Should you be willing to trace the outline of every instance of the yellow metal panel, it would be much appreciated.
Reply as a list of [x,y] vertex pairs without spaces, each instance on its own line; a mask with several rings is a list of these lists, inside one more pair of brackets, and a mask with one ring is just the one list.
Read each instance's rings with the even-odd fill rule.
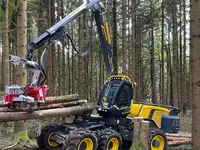
[[[154,122],[158,125],[156,126],[161,127],[161,120],[163,115],[168,115],[170,114],[170,110],[168,110],[168,109],[156,106],[152,106],[144,105],[142,108],[141,113],[140,111],[139,117],[147,118],[154,120]],[[154,111],[152,115],[152,118],[149,118],[150,116],[150,114],[153,109]]]
[[144,105],[143,106],[138,116],[139,117],[148,118],[152,109],[153,109],[152,106]]
[[152,115],[152,120],[154,120],[154,121],[157,125],[160,129],[161,127],[161,120],[163,115],[167,115],[168,117],[169,113],[168,111],[155,110],[153,116]]
[[109,31],[109,27],[107,23],[104,25],[105,30],[106,38],[108,42],[108,44],[111,44],[110,34]]
[[110,81],[115,78],[118,79],[122,80],[126,80],[130,82],[131,83],[132,83],[129,77],[124,75],[113,75],[109,77],[108,80],[109,81]]
[[138,117],[139,112],[142,106],[142,104],[132,104],[131,107],[130,114],[127,116],[133,118],[134,117]]
[[[163,115],[167,115],[167,117],[170,113],[170,110],[167,109],[162,107],[148,105],[136,104],[132,104],[131,107],[130,114],[127,116],[132,118],[135,117],[139,117],[152,119],[157,125],[160,129],[161,125],[161,120]],[[152,118],[149,118],[150,117]]]

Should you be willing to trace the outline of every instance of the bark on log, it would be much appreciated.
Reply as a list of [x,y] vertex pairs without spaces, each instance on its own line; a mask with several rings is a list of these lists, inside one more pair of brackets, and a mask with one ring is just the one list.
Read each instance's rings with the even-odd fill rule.
[[[52,104],[41,106],[40,106],[34,110],[36,110],[48,109],[57,108],[68,107],[81,105],[86,104],[87,104],[87,100],[75,100],[77,101],[73,101],[61,103]],[[33,110],[35,109],[31,109]]]
[[1,109],[0,107],[0,112],[12,112],[14,111],[6,107],[2,107]]
[[79,96],[80,95],[74,94],[72,95],[65,95],[61,96],[49,97],[46,98],[46,104],[45,102],[46,105],[51,104],[60,103],[74,101],[78,100]]
[[29,120],[36,119],[49,118],[61,116],[68,116],[73,115],[78,116],[82,116],[86,114],[90,114],[92,112],[93,108],[91,105],[86,105],[88,106],[77,106],[66,108],[59,108],[55,109],[43,110],[34,111],[29,113],[25,112],[17,112],[19,113],[13,112],[0,112],[0,121],[8,122],[9,121],[14,121]]
[[[78,101],[74,101],[62,103],[53,104],[45,105],[47,104],[43,105],[42,105],[38,107],[34,107],[29,110],[31,111],[35,111],[40,110],[51,109],[58,108],[69,107],[76,106],[80,105],[87,104],[87,100],[76,100]],[[16,110],[4,107],[2,108],[0,108],[0,112],[19,112],[21,111],[16,111]]]
[[0,103],[0,108],[4,107],[8,107],[8,105],[6,105],[1,102]]
[[170,146],[175,145],[173,146],[178,145],[187,144],[191,144],[192,140],[188,138],[188,139],[183,140],[169,141],[168,140],[168,145],[172,145]]
[[177,141],[190,139],[192,138],[179,137],[181,138],[175,137],[167,137],[167,140],[170,141]]
[[191,133],[179,133],[177,134],[167,133],[165,134],[169,137],[180,137],[191,138],[191,136],[192,138]]
[[[65,102],[69,102],[78,100],[79,96],[78,94],[74,94],[70,95],[66,95],[60,96],[48,97],[47,96],[45,105],[52,104],[61,103]],[[3,107],[8,107],[8,105],[3,104],[1,100],[0,104],[0,108]]]

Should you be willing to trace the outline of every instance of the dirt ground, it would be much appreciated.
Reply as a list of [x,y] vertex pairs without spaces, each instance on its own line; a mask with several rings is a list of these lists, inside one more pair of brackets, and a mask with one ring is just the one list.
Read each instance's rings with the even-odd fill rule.
[[[11,147],[15,145],[16,143],[11,142],[12,136],[13,127],[13,123],[0,123],[0,150],[7,150],[6,147],[11,146]],[[42,125],[47,124],[48,124],[53,121],[51,120],[39,120],[35,121],[36,120],[32,121],[28,121],[28,130],[30,138],[34,140],[36,137],[38,132]],[[190,132],[191,130],[191,122],[192,124],[191,115],[191,111],[189,111],[185,114],[180,114],[181,116],[180,127],[180,131],[183,132]],[[168,150],[191,150],[191,145],[178,145],[180,146],[172,147],[168,147]],[[30,150],[30,148],[28,149]]]

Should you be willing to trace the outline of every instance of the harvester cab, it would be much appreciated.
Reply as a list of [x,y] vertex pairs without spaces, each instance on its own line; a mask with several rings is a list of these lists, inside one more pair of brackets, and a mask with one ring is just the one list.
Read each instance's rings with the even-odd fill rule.
[[131,104],[132,103],[133,85],[129,77],[116,75],[114,75],[110,77],[104,86],[101,92],[100,93],[99,98],[97,104],[97,111],[100,116],[117,116],[119,117],[123,116],[127,116],[130,112]]

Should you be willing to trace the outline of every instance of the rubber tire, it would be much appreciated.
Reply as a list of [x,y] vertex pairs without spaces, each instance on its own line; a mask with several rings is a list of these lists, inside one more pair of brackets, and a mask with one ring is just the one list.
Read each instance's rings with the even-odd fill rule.
[[163,130],[162,130],[158,128],[153,128],[155,129],[150,129],[149,134],[148,149],[149,150],[151,150],[151,143],[154,137],[158,135],[161,136],[163,137],[161,138],[163,138],[165,143],[164,148],[163,150],[167,150],[167,137]]
[[98,150],[107,150],[107,145],[111,138],[115,138],[117,139],[119,143],[119,147],[118,150],[121,150],[123,144],[121,135],[116,131],[111,129],[104,129],[106,130],[102,130],[98,138],[99,138],[98,144],[99,142]]
[[124,150],[129,150],[131,148],[132,142],[133,141],[129,141],[123,140],[123,147],[122,145],[123,149]]
[[94,146],[92,150],[97,150],[98,145],[98,141],[96,136],[89,130],[83,129],[77,129],[75,130],[70,133],[68,139],[67,137],[63,144],[62,150],[78,150],[79,143],[84,139],[86,138],[90,138],[93,142],[93,146]]
[[36,140],[37,140],[37,143],[40,149],[51,150],[57,150],[62,148],[62,145],[59,145],[55,147],[50,146],[48,143],[48,139],[50,134],[57,131],[57,126],[55,125],[50,125],[46,126],[42,128],[40,136],[38,136]]

